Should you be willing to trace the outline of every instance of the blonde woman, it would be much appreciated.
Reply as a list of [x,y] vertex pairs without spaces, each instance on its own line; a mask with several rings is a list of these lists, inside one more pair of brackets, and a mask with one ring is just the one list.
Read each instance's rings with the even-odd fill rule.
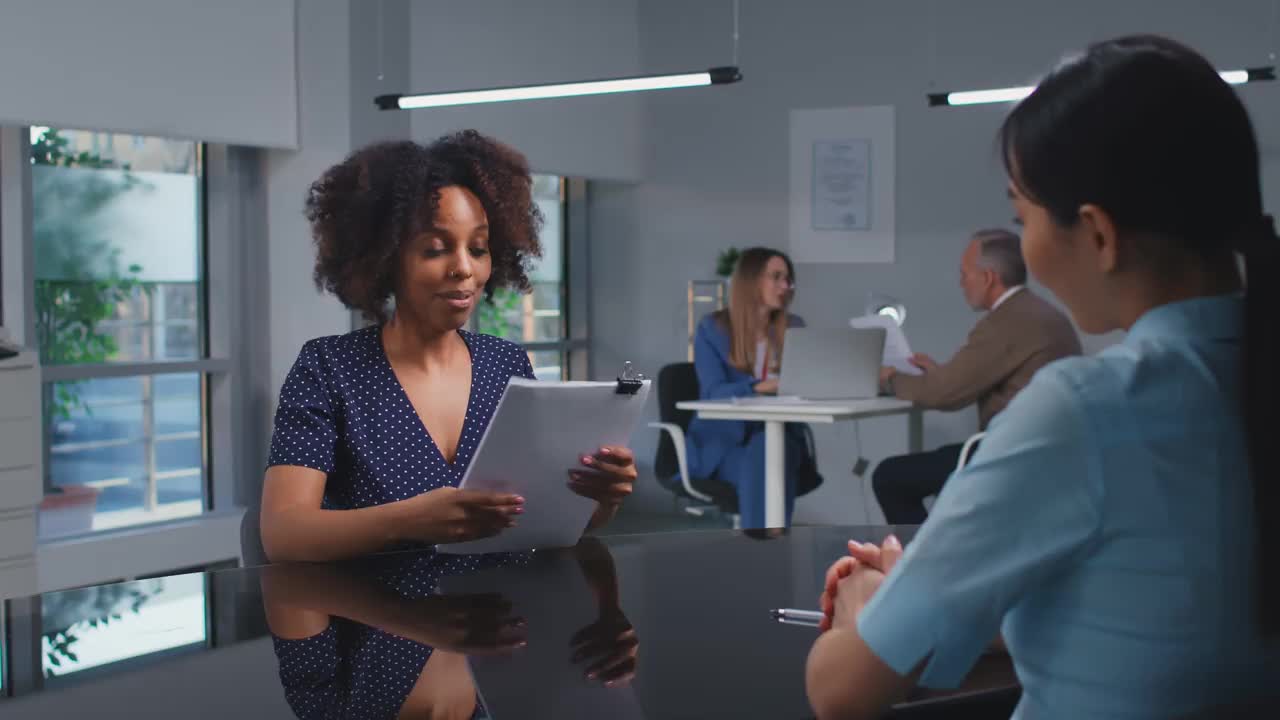
[[[801,319],[787,312],[794,295],[794,266],[783,252],[766,248],[753,248],[743,251],[731,280],[729,309],[708,315],[700,324],[695,335],[695,365],[702,399],[722,399],[776,393],[786,328],[804,325]],[[714,477],[736,487],[743,529],[764,528],[764,432],[761,423],[693,420],[688,433],[690,474],[700,478]],[[812,457],[804,425],[789,425],[786,432],[787,516],[789,524],[799,479],[802,493],[815,487]]]

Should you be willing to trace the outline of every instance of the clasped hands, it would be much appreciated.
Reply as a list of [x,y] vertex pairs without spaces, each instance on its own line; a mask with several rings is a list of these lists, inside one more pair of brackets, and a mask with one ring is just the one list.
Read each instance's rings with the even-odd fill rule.
[[899,540],[891,533],[879,547],[873,543],[860,543],[853,540],[848,541],[849,555],[839,559],[827,571],[824,588],[819,599],[819,605],[824,616],[820,624],[820,630],[824,632],[834,627],[851,627],[864,606],[868,603],[885,578],[902,556],[903,548]]

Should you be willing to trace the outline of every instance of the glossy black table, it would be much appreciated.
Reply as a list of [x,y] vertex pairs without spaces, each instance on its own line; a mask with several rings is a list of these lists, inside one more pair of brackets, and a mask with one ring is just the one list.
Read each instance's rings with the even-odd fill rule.
[[[804,692],[804,662],[816,630],[776,623],[768,612],[777,607],[814,608],[827,566],[844,552],[846,539],[879,541],[889,528],[797,528],[775,538],[721,530],[588,539],[574,549],[477,558],[404,551],[333,565],[288,564],[222,570],[67,591],[8,603],[5,680],[0,717],[256,718],[261,717],[350,718],[473,716],[502,718],[811,718]],[[1007,658],[994,656],[982,662],[960,694],[917,698],[895,711],[898,715],[957,716],[976,698],[1011,703],[1017,695]]]

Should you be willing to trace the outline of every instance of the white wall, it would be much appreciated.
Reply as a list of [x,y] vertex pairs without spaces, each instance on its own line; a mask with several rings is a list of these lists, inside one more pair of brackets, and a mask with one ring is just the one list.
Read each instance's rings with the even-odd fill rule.
[[411,86],[409,57],[411,0],[379,0],[375,3],[349,0],[350,44],[350,141],[352,150],[379,140],[409,139],[412,113],[401,111],[381,111],[373,102],[375,96],[403,91]]
[[378,4],[354,0],[307,0],[299,4],[299,63],[300,150],[269,152],[266,169],[269,257],[270,413],[274,412],[276,396],[303,343],[312,338],[351,331],[354,319],[335,297],[317,292],[312,279],[315,251],[303,208],[308,187],[329,167],[343,160],[350,152],[374,141],[409,138],[410,113],[379,111],[373,103],[374,96],[404,88],[408,84],[409,0],[381,0]]
[[269,285],[270,387],[277,393],[303,344],[311,338],[350,331],[350,316],[334,297],[318,293],[313,283],[314,249],[303,211],[307,188],[326,168],[342,160],[350,150],[350,47],[349,0],[305,0],[298,7],[300,151],[271,151],[267,156],[266,179]]
[[0,124],[46,125],[155,135],[271,147],[294,147],[298,141],[294,67],[294,0],[112,0],[6,0],[0,13]]
[[[412,3],[410,85],[403,90],[417,92],[584,80],[632,75],[639,73],[638,0],[479,0],[463,3],[422,0]],[[642,154],[637,95],[619,95],[434,109],[412,112],[412,137],[424,143],[456,129],[473,128],[509,143],[526,154],[537,172],[592,178],[637,179],[642,175]],[[650,73],[674,67],[665,62],[644,66]],[[705,61],[692,67],[707,67]]]
[[[892,104],[897,114],[897,263],[882,265],[800,265],[796,308],[813,326],[838,325],[861,310],[868,290],[901,296],[910,308],[906,330],[915,348],[945,359],[961,342],[977,317],[964,305],[957,286],[958,259],[969,231],[980,227],[1008,225],[1011,214],[993,141],[1006,107],[928,109],[926,92],[1023,84],[1053,64],[1059,54],[1094,39],[1140,30],[1170,34],[1194,45],[1224,68],[1268,64],[1272,3],[1258,0],[1214,7],[1194,2],[1036,2],[993,0],[979,4],[934,2],[852,3],[830,0],[795,3],[743,0],[741,65],[745,80],[736,86],[649,94],[644,97],[647,168],[642,184],[597,184],[592,204],[594,360],[602,375],[628,358],[651,371],[685,356],[685,283],[689,278],[710,276],[717,251],[729,245],[787,246],[788,116],[790,109]],[[709,55],[727,54],[728,4],[648,0],[640,5],[641,64],[645,68],[705,66]],[[827,486],[798,505],[798,520],[861,522],[862,489],[851,478],[853,427],[818,429],[819,455]],[[1280,208],[1276,87],[1266,84],[1242,89],[1262,136],[1271,208]],[[863,452],[872,462],[905,449],[905,423],[887,419],[861,423]],[[974,412],[927,415],[927,446],[961,440],[977,427]],[[643,460],[652,457],[653,437],[645,432],[634,443]],[[638,492],[640,502],[666,502],[652,485]]]

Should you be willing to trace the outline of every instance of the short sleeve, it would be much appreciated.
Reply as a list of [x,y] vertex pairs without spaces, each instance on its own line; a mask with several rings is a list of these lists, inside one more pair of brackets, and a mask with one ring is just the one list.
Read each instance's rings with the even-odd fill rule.
[[290,707],[301,720],[320,720],[330,716],[330,712],[337,702],[336,678],[339,664],[337,629],[331,625],[319,634],[306,639],[290,640],[273,637],[273,645],[279,664],[279,673],[286,700]]
[[528,353],[521,349],[517,354],[517,362],[516,376],[532,380],[536,378]]
[[316,341],[309,341],[303,348],[288,375],[281,391],[275,417],[268,466],[291,465],[306,467],[328,473],[333,472],[337,432],[336,421],[320,362],[320,354]]
[[929,687],[955,687],[998,634],[1004,615],[1031,590],[1073,562],[1095,542],[1101,523],[1102,488],[1098,448],[1080,400],[1065,380],[1047,368],[1040,373],[993,422],[971,464],[948,480],[928,519],[858,619],[858,632],[875,654],[904,676],[928,658],[920,683]]

